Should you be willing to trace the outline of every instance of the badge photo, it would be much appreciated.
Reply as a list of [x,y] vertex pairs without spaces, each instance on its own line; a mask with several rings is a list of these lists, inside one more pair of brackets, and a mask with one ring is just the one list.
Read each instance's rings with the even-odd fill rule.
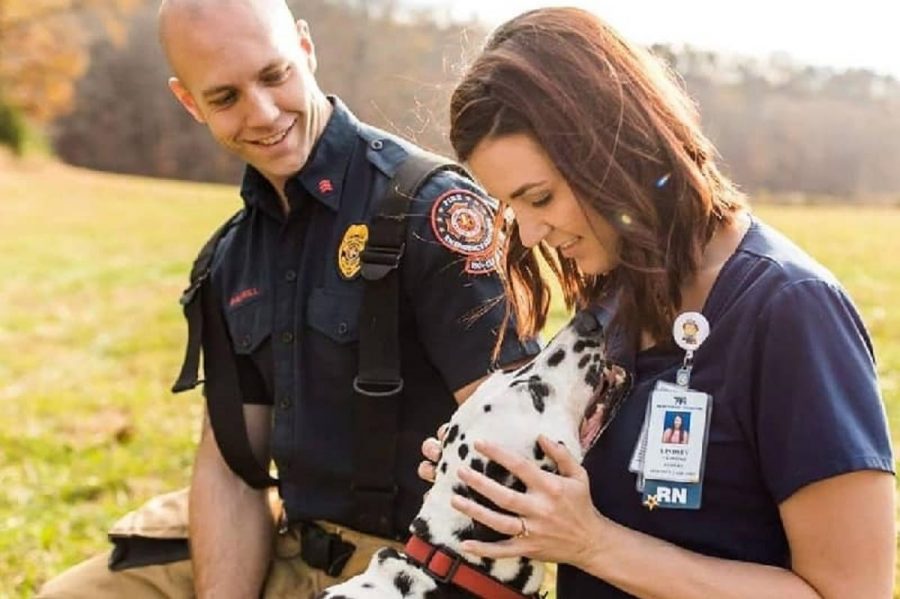
[[338,254],[337,258],[339,271],[342,277],[346,280],[350,280],[356,277],[359,273],[361,269],[361,253],[365,247],[368,237],[368,228],[366,224],[355,224],[349,226],[344,234],[338,250]]

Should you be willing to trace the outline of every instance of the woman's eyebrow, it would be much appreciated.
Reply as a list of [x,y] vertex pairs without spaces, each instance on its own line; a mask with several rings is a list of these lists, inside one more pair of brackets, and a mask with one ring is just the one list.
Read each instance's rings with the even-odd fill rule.
[[542,180],[537,182],[528,183],[524,184],[518,188],[509,195],[510,199],[515,199],[521,196],[532,188],[537,187],[546,183],[547,182]]

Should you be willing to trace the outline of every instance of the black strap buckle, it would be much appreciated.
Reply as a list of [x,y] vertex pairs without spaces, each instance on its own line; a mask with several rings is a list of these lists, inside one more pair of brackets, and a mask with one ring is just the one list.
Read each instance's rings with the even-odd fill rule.
[[346,541],[338,534],[328,532],[316,523],[310,522],[304,522],[300,524],[301,544],[301,557],[305,563],[315,568],[322,570],[330,577],[338,577],[355,551],[356,547],[353,543]]
[[363,278],[370,281],[379,280],[383,278],[389,273],[399,267],[400,260],[405,250],[405,244],[402,244],[398,247],[376,246],[366,246],[360,254],[361,264],[362,262],[361,271]]
[[[439,583],[449,584],[456,574],[463,561],[462,557],[454,552],[437,546],[432,546],[422,565],[429,576]],[[446,555],[452,559],[452,563],[444,575],[440,575],[432,569],[431,562],[435,555],[439,552]]]
[[401,392],[404,386],[404,379],[386,380],[362,379],[358,374],[353,381],[353,389],[360,394],[369,397],[389,397],[397,394]]
[[200,288],[209,276],[210,272],[209,268],[199,274],[183,292],[179,300],[179,301],[182,306],[186,306],[192,302]]

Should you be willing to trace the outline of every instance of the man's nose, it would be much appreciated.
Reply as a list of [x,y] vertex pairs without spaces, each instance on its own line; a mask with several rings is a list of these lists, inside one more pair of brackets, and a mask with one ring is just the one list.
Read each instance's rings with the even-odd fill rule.
[[257,90],[247,95],[247,124],[251,126],[269,126],[278,116],[280,111],[272,94],[265,90]]

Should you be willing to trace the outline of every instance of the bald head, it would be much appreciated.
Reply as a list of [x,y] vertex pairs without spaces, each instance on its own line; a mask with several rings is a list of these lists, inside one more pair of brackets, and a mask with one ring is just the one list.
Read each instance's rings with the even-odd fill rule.
[[227,40],[229,36],[240,35],[242,29],[255,26],[263,28],[279,43],[291,45],[296,43],[298,33],[294,17],[284,0],[162,0],[158,18],[160,42],[170,66],[178,77],[182,71],[183,61],[191,55],[190,48],[185,53],[184,46],[199,42],[205,33]]

